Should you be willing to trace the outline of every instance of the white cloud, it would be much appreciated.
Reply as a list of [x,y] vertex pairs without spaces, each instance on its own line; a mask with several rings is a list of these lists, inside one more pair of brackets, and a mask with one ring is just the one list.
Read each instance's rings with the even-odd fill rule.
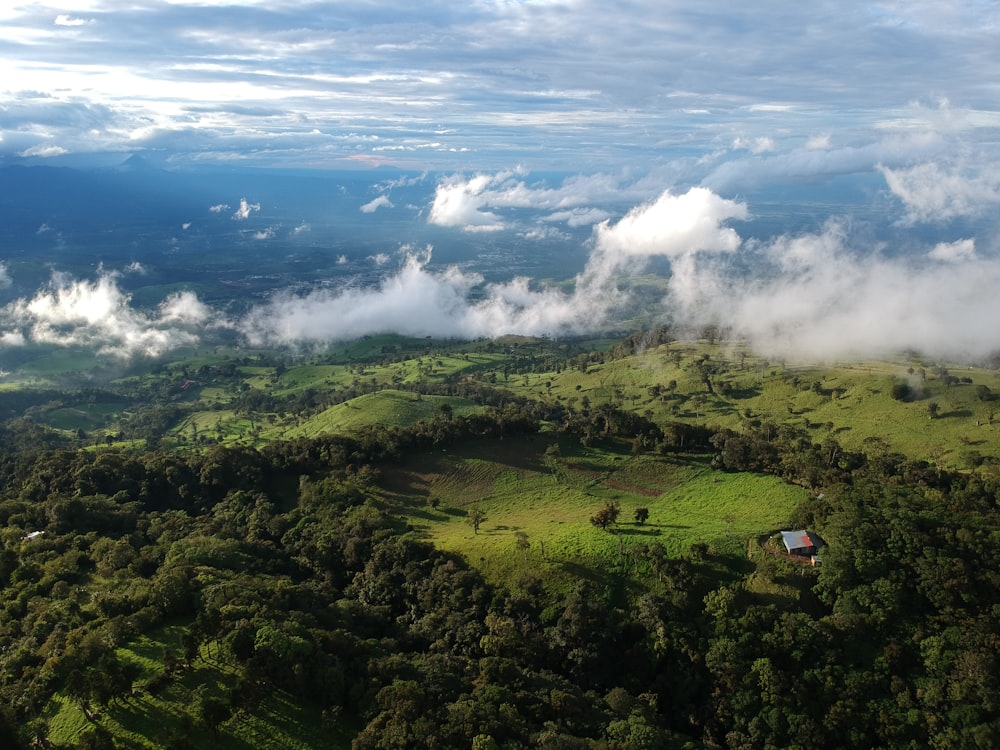
[[267,228],[254,232],[253,237],[256,240],[260,241],[272,239],[275,237],[275,231],[272,227],[267,227]]
[[25,158],[33,157],[48,158],[60,156],[69,153],[67,149],[57,145],[45,144],[39,144],[26,149],[18,155]]
[[611,217],[606,210],[595,208],[575,208],[570,210],[556,211],[542,218],[546,221],[561,222],[566,223],[569,227],[591,226],[607,219]]
[[303,222],[295,227],[292,231],[293,235],[298,235],[306,233],[312,229],[308,223]]
[[88,24],[93,23],[93,19],[84,19],[70,16],[66,14],[60,14],[54,19],[54,24],[58,26],[69,27],[83,26]]
[[209,207],[209,211],[215,213],[220,213],[229,210],[230,206],[229,204],[217,204]]
[[9,347],[13,348],[17,347],[26,346],[27,342],[23,334],[19,331],[0,331],[0,347]]
[[910,223],[945,221],[959,217],[978,216],[1000,204],[1000,168],[990,164],[965,174],[957,168],[943,169],[935,162],[928,162],[909,168],[897,169],[881,166],[880,170],[893,194],[901,200],[907,209],[906,221]]
[[232,219],[241,221],[248,219],[253,212],[258,212],[262,209],[260,203],[250,204],[245,198],[241,198],[239,207],[232,216]]
[[0,289],[5,289],[11,287],[13,283],[12,277],[10,275],[5,263],[0,262]]
[[438,184],[428,219],[429,223],[441,226],[460,227],[466,230],[494,230],[503,228],[503,223],[497,215],[483,209],[488,203],[488,195],[483,195],[486,189],[495,178],[485,175],[478,175],[468,180],[455,176]]
[[722,198],[706,188],[692,188],[682,195],[675,195],[668,191],[663,192],[655,201],[637,207],[613,225],[607,220],[595,226],[596,247],[605,254],[644,256],[660,255],[675,257],[703,250],[732,252],[740,246],[740,236],[731,228],[723,226],[723,222],[730,219],[747,219],[748,212],[745,204]]
[[182,291],[170,295],[159,307],[159,320],[164,323],[177,323],[189,326],[198,326],[202,327],[217,323],[217,315],[191,291]]
[[1000,340],[991,323],[1000,313],[1000,298],[990,291],[1000,283],[1000,261],[968,255],[969,245],[955,242],[950,262],[924,263],[906,258],[854,252],[846,246],[844,226],[830,225],[823,233],[780,238],[758,248],[753,264],[761,269],[755,274],[689,257],[689,266],[670,280],[667,304],[676,320],[698,326],[711,322],[728,327],[734,335],[748,339],[756,351],[799,361],[891,357],[908,350],[963,361],[1000,352]]
[[362,206],[360,209],[363,213],[374,213],[379,207],[391,208],[394,206],[386,195],[380,195]]
[[126,359],[138,355],[157,356],[177,347],[194,344],[199,340],[198,333],[189,327],[189,323],[206,324],[206,317],[194,318],[182,315],[180,311],[194,309],[193,296],[180,295],[165,302],[157,315],[146,314],[131,307],[129,296],[120,290],[113,274],[103,273],[94,281],[75,280],[56,274],[46,289],[39,290],[32,299],[20,298],[0,309],[0,334],[7,345],[23,340],[59,346],[92,348],[100,354]]
[[527,172],[521,168],[493,173],[480,173],[468,178],[462,175],[453,175],[439,181],[428,217],[428,223],[444,226],[460,227],[468,231],[491,231],[515,226],[517,220],[510,211],[518,209],[550,210],[544,221],[564,222],[570,227],[589,226],[612,216],[609,210],[592,204],[620,204],[624,201],[643,199],[653,189],[662,189],[662,177],[653,171],[639,176],[629,173],[616,176],[605,173],[570,176],[555,186],[541,179],[529,183]]
[[963,239],[949,243],[940,243],[929,251],[928,255],[931,259],[947,262],[956,262],[967,261],[976,259],[975,243],[974,239]]

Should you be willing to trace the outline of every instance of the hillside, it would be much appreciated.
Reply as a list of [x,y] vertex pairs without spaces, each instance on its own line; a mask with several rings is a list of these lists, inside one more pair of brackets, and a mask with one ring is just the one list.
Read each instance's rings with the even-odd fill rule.
[[[446,342],[379,337],[296,360],[282,353],[215,350],[98,379],[55,369],[0,391],[5,472],[0,487],[0,580],[4,603],[0,645],[0,742],[6,746],[191,748],[576,747],[584,748],[813,746],[958,746],[1000,738],[992,710],[1000,690],[989,677],[999,660],[994,610],[1000,603],[1000,585],[981,552],[1000,531],[1000,453],[992,414],[994,371],[917,361],[811,366],[767,362],[733,343],[671,340],[661,331],[610,343],[529,340]],[[817,568],[784,555],[776,530],[809,527],[825,544]]]

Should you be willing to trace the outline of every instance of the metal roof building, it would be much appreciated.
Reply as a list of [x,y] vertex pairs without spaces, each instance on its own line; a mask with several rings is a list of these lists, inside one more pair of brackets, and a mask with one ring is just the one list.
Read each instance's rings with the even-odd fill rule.
[[806,555],[815,555],[822,543],[822,540],[814,534],[805,530],[796,530],[794,531],[781,531],[782,538],[787,551],[791,554]]

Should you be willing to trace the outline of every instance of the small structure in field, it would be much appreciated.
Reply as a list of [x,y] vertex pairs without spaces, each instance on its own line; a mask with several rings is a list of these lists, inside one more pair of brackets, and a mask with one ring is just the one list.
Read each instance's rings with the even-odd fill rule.
[[796,530],[794,531],[780,531],[786,549],[789,555],[811,558],[813,564],[819,563],[818,551],[824,542],[815,534],[806,530]]

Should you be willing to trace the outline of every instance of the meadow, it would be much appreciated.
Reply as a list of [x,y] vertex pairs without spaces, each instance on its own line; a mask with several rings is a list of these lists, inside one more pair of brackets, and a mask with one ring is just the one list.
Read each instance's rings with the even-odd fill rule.
[[[638,551],[644,545],[659,544],[672,557],[702,553],[732,561],[746,555],[747,539],[783,528],[795,507],[805,498],[806,491],[770,477],[717,471],[708,467],[708,459],[631,454],[628,443],[609,441],[588,448],[570,440],[541,435],[504,444],[417,455],[408,459],[405,466],[382,469],[387,499],[399,509],[418,533],[439,548],[460,554],[496,583],[510,585],[526,574],[540,576],[553,591],[569,589],[580,576],[607,585],[614,577],[627,578],[634,593],[648,589],[650,571]],[[598,528],[589,520],[608,503],[617,503],[621,510],[619,521],[607,530]],[[472,508],[486,515],[477,531],[468,521]],[[639,523],[634,512],[644,507],[649,517]]]

